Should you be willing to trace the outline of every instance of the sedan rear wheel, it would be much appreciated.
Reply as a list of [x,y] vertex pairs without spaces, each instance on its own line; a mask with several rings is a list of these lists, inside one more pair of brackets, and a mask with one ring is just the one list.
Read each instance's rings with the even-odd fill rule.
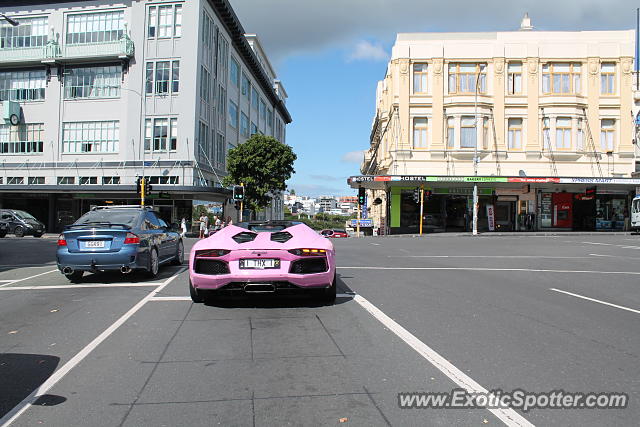
[[69,274],[65,274],[65,277],[72,283],[76,283],[80,282],[83,276],[84,272],[85,271],[80,271],[76,270]]
[[23,237],[24,235],[24,228],[21,226],[16,226],[14,233],[16,237]]
[[172,262],[173,265],[182,265],[184,261],[184,246],[182,241],[180,241],[177,246],[176,256]]
[[154,248],[153,247],[150,252],[149,258],[148,275],[153,278],[157,276],[158,275],[159,267],[158,251]]

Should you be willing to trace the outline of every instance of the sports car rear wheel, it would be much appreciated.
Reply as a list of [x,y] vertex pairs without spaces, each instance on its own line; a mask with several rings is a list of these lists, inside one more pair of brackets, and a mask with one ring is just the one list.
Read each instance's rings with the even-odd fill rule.
[[332,283],[330,287],[325,289],[322,298],[324,302],[329,303],[334,303],[336,299],[337,293],[337,275],[334,274],[334,278]]
[[204,302],[204,298],[202,294],[202,292],[198,292],[198,290],[194,288],[194,287],[189,279],[189,286],[190,296],[191,298],[194,303],[200,303]]

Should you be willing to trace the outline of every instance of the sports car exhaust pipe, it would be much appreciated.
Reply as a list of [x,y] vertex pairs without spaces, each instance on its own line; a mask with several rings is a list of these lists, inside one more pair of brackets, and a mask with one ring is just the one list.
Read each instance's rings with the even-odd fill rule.
[[247,293],[271,293],[275,292],[275,285],[271,284],[259,284],[255,283],[257,284],[246,284],[243,289]]
[[122,266],[120,270],[122,274],[127,274],[131,273],[132,269],[130,267],[126,266]]
[[62,271],[64,275],[69,275],[73,274],[74,270],[70,267],[66,266],[68,267],[64,267]]

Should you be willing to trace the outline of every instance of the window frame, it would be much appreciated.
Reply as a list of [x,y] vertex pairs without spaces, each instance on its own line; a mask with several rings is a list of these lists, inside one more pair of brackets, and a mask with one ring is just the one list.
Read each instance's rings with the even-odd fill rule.
[[[177,151],[178,134],[177,117],[164,116],[162,117],[145,118],[144,143],[144,147],[145,153],[169,153]],[[166,126],[166,134],[162,134],[162,127]],[[157,128],[161,131],[159,135],[156,135]],[[162,123],[166,121],[166,125]]]
[[[461,95],[472,95],[476,93],[476,80],[478,80],[479,85],[477,92],[480,95],[487,95],[487,63],[463,62],[452,62],[447,64],[448,78],[448,94]],[[462,83],[464,79],[460,77],[471,78],[468,82],[472,82],[473,90],[469,91],[465,91],[461,90]],[[473,73],[465,71],[461,72],[461,66],[470,66],[475,65],[475,70]],[[453,76],[454,86],[453,91],[451,84]],[[455,69],[452,75],[452,69],[455,65]],[[478,79],[478,74],[480,74],[480,78]]]
[[[602,152],[614,152],[616,147],[616,130],[617,120],[613,118],[601,118],[600,123],[600,147]],[[611,122],[611,127],[605,127],[604,124],[605,121]],[[603,135],[606,140],[606,147],[604,146],[603,141]],[[611,147],[608,146],[610,141]]]
[[[46,93],[46,69],[32,68],[30,69],[0,71],[0,101],[4,101],[8,100],[22,103],[25,102],[40,102],[45,101]],[[28,86],[26,87],[13,87],[15,86]]]
[[[229,100],[228,103],[228,122],[231,127],[237,130],[238,130],[239,124],[239,109],[237,104],[231,100]],[[236,110],[234,111],[231,110]]]
[[[521,151],[524,145],[523,140],[524,119],[521,117],[508,117],[507,120],[507,149],[515,151]],[[519,141],[517,146],[513,143],[517,139],[513,137],[519,136]]]
[[[102,65],[74,66],[65,68],[63,80],[64,96],[64,100],[89,99],[104,99],[111,98],[113,99],[121,97],[122,81],[122,69],[121,65],[110,65],[104,64]],[[106,84],[101,86],[94,83],[102,79]],[[85,84],[88,80],[90,84]],[[79,92],[82,96],[77,96]],[[88,92],[88,95],[83,95]]]
[[[560,116],[555,118],[555,146],[556,150],[565,151],[570,151],[573,145],[572,136],[572,118],[567,116]],[[568,122],[568,126],[566,125],[560,125],[561,120],[562,121]],[[567,141],[567,134],[568,136],[568,144]],[[562,138],[558,137],[562,136]]]
[[[413,131],[412,148],[415,150],[421,150],[428,149],[428,140],[429,118],[425,116],[417,116],[413,118]],[[423,120],[424,125],[418,126],[418,121],[422,122]]]
[[[477,120],[476,116],[461,116],[460,121],[460,149],[475,149],[478,143]],[[464,140],[463,135],[463,131],[466,129],[468,133],[468,129],[473,129],[474,137],[475,135],[474,141],[475,145],[467,146],[469,145],[463,145]],[[465,120],[468,121],[473,120],[474,124],[470,126],[465,124]]]
[[[108,154],[119,153],[120,137],[120,122],[117,120],[104,120],[100,121],[71,121],[62,123],[62,154],[97,154],[106,153]],[[99,149],[92,149],[97,146]]]
[[[424,62],[417,62],[412,64],[412,71],[413,75],[412,82],[412,94],[423,95],[428,93],[428,69],[429,71],[428,63]],[[420,70],[416,69],[418,66],[424,68]],[[419,83],[418,85],[415,83]]]
[[[147,22],[146,31],[146,38],[150,40],[163,40],[174,38],[182,38],[183,3],[162,3],[149,5],[146,15]],[[171,9],[171,13],[167,14],[167,23],[162,24],[162,28],[166,28],[170,29],[170,35],[160,36],[160,17],[161,19],[160,9],[166,10]]]
[[[522,95],[523,93],[522,71],[523,67],[523,63],[517,61],[507,62],[507,95]],[[519,90],[516,90],[516,87],[519,83]],[[517,66],[520,69],[516,69]]]
[[[124,9],[115,9],[113,10],[108,10],[74,13],[69,13],[65,15],[65,24],[64,43],[69,46],[78,46],[92,44],[117,43],[125,33],[124,24]],[[96,31],[85,31],[89,27],[94,27],[94,25],[105,28],[100,28]],[[75,29],[79,29],[81,31],[70,32]],[[104,38],[101,40],[93,40],[98,39]],[[83,23],[83,18],[86,18]]]
[[[600,94],[606,96],[612,96],[617,93],[616,82],[616,64],[612,62],[602,62],[600,69],[600,82],[601,80],[600,89]],[[613,71],[602,71],[607,66],[612,66]]]
[[41,154],[44,152],[44,123],[22,123],[17,126],[13,126],[8,124],[0,124],[0,155],[19,155],[30,154],[28,155]]
[[[155,61],[147,61],[145,67],[145,96],[162,96],[177,95],[179,92],[180,59],[164,59]],[[166,78],[159,79],[159,72],[166,73]],[[163,67],[161,71],[159,68],[159,64]],[[166,88],[166,90],[161,89]]]
[[[545,95],[558,95],[562,96],[571,95],[581,95],[582,91],[582,63],[576,62],[549,62],[542,65],[542,77],[541,81],[542,87],[542,93]],[[568,80],[569,86],[568,92],[559,91],[555,91],[556,77],[559,77],[559,83],[562,88],[563,84],[562,77],[566,76]],[[569,65],[569,71],[555,71],[555,67],[559,67],[565,65]],[[548,88],[544,88],[546,84]],[[576,66],[579,71],[576,71]],[[578,87],[576,91],[576,86]]]

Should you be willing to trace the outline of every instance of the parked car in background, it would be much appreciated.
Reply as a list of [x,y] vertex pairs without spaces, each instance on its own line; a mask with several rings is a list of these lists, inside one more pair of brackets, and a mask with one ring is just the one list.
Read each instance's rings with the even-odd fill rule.
[[325,237],[330,238],[345,238],[349,237],[349,235],[345,230],[339,229],[325,229],[320,231],[320,234]]
[[7,222],[3,221],[0,218],[0,238],[2,238],[6,236],[9,230],[9,226]]
[[21,210],[5,209],[0,209],[0,220],[7,223],[9,228],[9,233],[13,233],[17,237],[22,237],[26,235],[32,235],[35,237],[41,237],[45,231],[45,225],[27,212]]
[[79,281],[85,272],[116,271],[126,274],[136,270],[146,271],[151,277],[157,276],[160,265],[171,262],[176,265],[182,264],[184,257],[184,247],[182,239],[176,227],[171,228],[149,207],[136,206],[117,206],[95,207],[80,218],[73,224],[67,226],[58,239],[57,261],[58,269],[72,282]]

